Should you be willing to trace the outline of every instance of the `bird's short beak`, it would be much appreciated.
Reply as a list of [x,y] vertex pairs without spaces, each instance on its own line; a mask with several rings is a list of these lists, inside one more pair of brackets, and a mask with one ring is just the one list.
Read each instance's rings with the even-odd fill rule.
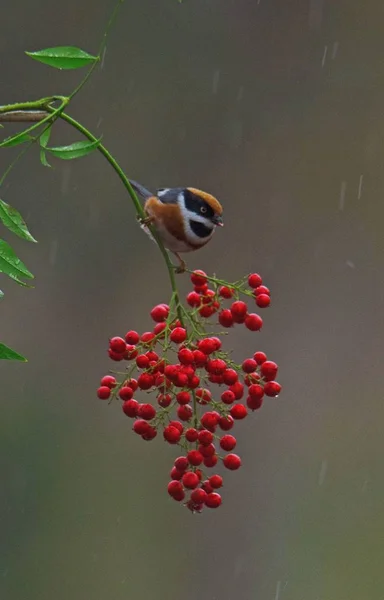
[[220,227],[224,226],[224,224],[221,216],[217,215],[216,215],[212,218],[212,222],[217,226],[221,226]]

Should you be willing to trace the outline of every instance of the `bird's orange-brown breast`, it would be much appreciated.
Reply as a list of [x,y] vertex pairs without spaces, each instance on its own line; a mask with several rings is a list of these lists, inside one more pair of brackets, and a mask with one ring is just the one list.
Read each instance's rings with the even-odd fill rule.
[[208,193],[198,189],[190,187],[186,188],[196,195],[199,196],[209,204],[213,210],[217,215],[222,215],[223,211],[223,209],[220,203],[215,197]]
[[178,204],[163,204],[157,197],[154,196],[147,199],[144,206],[145,212],[154,219],[155,224],[160,222],[163,223],[169,233],[178,240],[185,241],[185,236],[183,220]]

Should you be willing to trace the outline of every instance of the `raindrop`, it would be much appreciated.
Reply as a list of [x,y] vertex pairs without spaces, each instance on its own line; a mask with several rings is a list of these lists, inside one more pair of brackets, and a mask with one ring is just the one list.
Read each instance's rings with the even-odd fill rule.
[[215,94],[218,92],[218,89],[220,77],[220,70],[218,69],[214,72],[213,76],[212,85],[212,93]]
[[275,600],[279,600],[280,593],[281,587],[281,581],[278,581],[276,587]]
[[331,55],[332,60],[334,60],[336,56],[338,51],[339,44],[336,40],[336,42],[334,42],[332,50],[332,57]]
[[346,264],[347,266],[352,269],[355,269],[355,264],[352,262],[354,261],[348,260],[347,259]]
[[96,128],[98,129],[100,127],[103,120],[103,117],[100,117],[97,123]]
[[339,205],[339,210],[342,211],[344,210],[345,204],[345,198],[347,183],[344,181],[342,181],[341,184],[340,194]]
[[100,69],[103,69],[104,65],[105,57],[107,49],[106,47],[105,47],[102,54]]
[[327,46],[325,46],[324,49],[324,51],[322,59],[322,68],[323,68],[325,63],[327,52]]
[[358,191],[358,199],[362,198],[361,197],[363,181],[363,175],[360,175]]
[[320,487],[324,483],[327,471],[328,465],[327,461],[325,460],[323,460],[321,464],[318,479],[318,484]]

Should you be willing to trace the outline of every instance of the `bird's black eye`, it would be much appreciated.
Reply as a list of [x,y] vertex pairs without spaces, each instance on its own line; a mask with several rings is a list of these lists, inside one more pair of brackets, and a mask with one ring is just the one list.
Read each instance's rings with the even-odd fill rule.
[[204,206],[203,205],[200,209],[200,211],[203,215],[204,214],[207,212],[207,208]]

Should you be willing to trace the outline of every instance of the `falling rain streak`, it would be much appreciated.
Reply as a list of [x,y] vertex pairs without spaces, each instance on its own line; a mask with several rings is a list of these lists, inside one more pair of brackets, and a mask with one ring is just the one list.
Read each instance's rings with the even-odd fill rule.
[[328,464],[326,460],[323,460],[321,464],[319,473],[318,478],[318,484],[320,487],[324,483],[327,472]]
[[363,179],[363,175],[360,175],[358,190],[358,199],[362,198],[361,197],[362,191]]
[[329,47],[325,46],[323,55],[322,60],[322,69],[324,66],[327,54],[327,48]]

